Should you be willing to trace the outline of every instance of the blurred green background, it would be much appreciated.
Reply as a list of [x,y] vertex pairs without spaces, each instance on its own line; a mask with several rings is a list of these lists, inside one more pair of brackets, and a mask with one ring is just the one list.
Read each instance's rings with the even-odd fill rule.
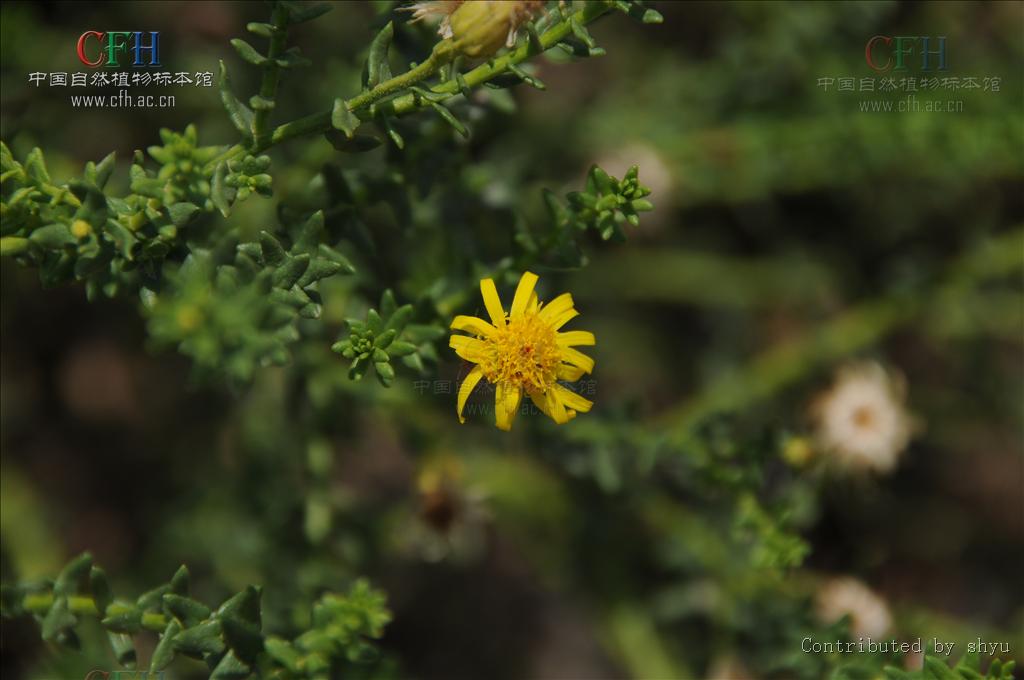
[[[86,301],[81,288],[41,289],[34,273],[3,261],[0,323],[3,581],[51,576],[69,556],[88,548],[111,575],[119,593],[137,595],[188,563],[198,595],[213,602],[251,582],[264,585],[265,629],[299,628],[315,594],[364,575],[387,592],[394,617],[381,646],[387,660],[376,672],[420,678],[824,677],[836,660],[801,654],[798,641],[812,626],[813,585],[826,574],[854,574],[887,600],[899,637],[938,636],[964,644],[976,638],[1011,643],[1011,658],[1024,659],[1024,461],[1022,457],[1024,200],[1024,4],[1016,2],[654,3],[666,20],[654,27],[609,15],[592,29],[608,56],[571,63],[538,62],[546,92],[513,87],[507,112],[478,112],[470,142],[452,142],[402,163],[389,151],[343,157],[322,139],[299,140],[273,150],[275,200],[250,199],[228,219],[245,234],[274,223],[275,203],[300,194],[324,164],[436,173],[437,186],[415,199],[413,248],[400,246],[401,216],[378,204],[362,217],[387,248],[374,267],[402,299],[413,299],[448,262],[430,247],[430,228],[466,233],[467,251],[490,263],[509,250],[513,207],[533,223],[544,221],[540,189],[578,189],[593,162],[619,177],[635,163],[656,207],[623,244],[588,243],[589,266],[577,272],[541,271],[544,297],[571,290],[582,314],[575,324],[598,336],[595,410],[564,427],[523,417],[508,436],[479,415],[460,428],[452,395],[401,376],[393,388],[347,381],[343,362],[312,341],[297,352],[302,371],[266,368],[246,390],[190,379],[186,357],[150,346],[136,299]],[[0,134],[19,159],[37,144],[46,151],[51,174],[63,178],[116,149],[124,185],[132,152],[157,142],[157,130],[197,123],[202,144],[231,143],[235,136],[214,88],[181,88],[173,110],[73,110],[66,90],[29,85],[28,73],[78,70],[74,44],[83,30],[159,30],[168,71],[213,71],[224,58],[241,93],[258,86],[227,42],[267,15],[266,5],[246,2],[4,3],[0,10]],[[782,461],[786,441],[808,434],[806,406],[847,356],[872,357],[906,377],[909,409],[924,424],[891,476],[850,476]],[[864,44],[873,35],[946,35],[950,77],[1000,78],[999,91],[920,92],[918,98],[960,100],[959,112],[867,112],[860,101],[898,101],[905,93],[824,91],[819,78],[878,77],[864,62]],[[381,19],[382,4],[352,2],[293,32],[292,39],[315,64],[285,80],[277,121],[324,109],[336,95],[357,92],[363,53]],[[98,644],[70,657],[47,650],[31,621],[3,622],[4,677],[76,677],[110,662]],[[325,287],[325,325],[333,335],[361,304],[359,281]],[[446,349],[437,378],[454,381],[461,367]],[[802,568],[788,569],[802,540],[810,547]],[[413,28],[395,38],[399,49],[414,52]],[[172,677],[199,672],[183,662]]]

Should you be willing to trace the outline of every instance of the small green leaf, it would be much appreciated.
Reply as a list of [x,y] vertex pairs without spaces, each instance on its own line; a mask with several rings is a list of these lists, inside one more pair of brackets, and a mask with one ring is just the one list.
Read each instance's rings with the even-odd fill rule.
[[90,553],[86,552],[81,554],[68,563],[62,570],[58,576],[54,584],[54,593],[63,595],[76,593],[79,583],[90,571],[92,564],[92,557]]
[[254,110],[272,110],[275,106],[275,100],[265,98],[259,95],[253,95],[249,101],[249,106]]
[[151,658],[150,667],[150,673],[154,674],[164,669],[173,660],[175,652],[173,642],[174,638],[182,629],[181,625],[177,621],[172,619],[168,624],[161,636]]
[[347,274],[352,274],[356,271],[346,257],[332,248],[322,243],[317,250],[319,257],[337,263],[342,266],[342,270]]
[[540,90],[545,90],[546,86],[543,82],[531,75],[515,63],[509,62],[508,69],[520,79],[524,82],[533,87]]
[[133,637],[122,633],[108,632],[107,637],[115,656],[115,658],[119,664],[129,669],[133,668],[136,662],[136,652]]
[[218,655],[224,651],[225,645],[221,637],[221,630],[220,623],[214,619],[184,630],[175,637],[174,645],[177,650],[190,656],[199,657],[206,655]]
[[284,262],[287,254],[278,240],[267,231],[260,231],[259,241],[261,248],[261,252],[264,262],[269,265],[278,266]]
[[397,309],[389,318],[385,327],[386,330],[395,330],[398,334],[405,328],[412,316],[414,311],[412,305],[407,304]]
[[430,106],[450,125],[461,135],[468,138],[469,134],[468,130],[451,112],[448,108],[438,103],[430,102]]
[[41,633],[44,640],[55,640],[59,633],[74,626],[76,622],[76,618],[68,609],[67,597],[59,596],[54,599],[53,603],[43,619],[41,626]]
[[302,56],[298,47],[291,47],[283,55],[274,61],[279,67],[287,69],[299,67],[311,66],[312,62],[307,58]]
[[232,188],[227,186],[225,182],[228,170],[226,163],[222,162],[217,165],[213,176],[210,197],[215,207],[221,212],[224,217],[229,217],[231,205],[236,191]]
[[220,661],[214,669],[208,680],[242,680],[249,677],[252,671],[250,666],[246,664],[235,656],[234,652],[229,651]]
[[217,612],[218,617],[232,616],[244,621],[260,625],[260,592],[255,586],[248,586],[245,590],[241,591],[221,605]]
[[246,27],[252,33],[261,37],[268,39],[272,37],[277,29],[272,24],[257,22],[249,22]]
[[86,168],[85,177],[93,183],[98,188],[102,189],[109,179],[115,167],[116,153],[112,151],[98,163],[94,164],[90,162]]
[[301,288],[305,288],[320,280],[331,276],[345,269],[341,264],[333,261],[318,258],[312,261],[310,265],[301,276],[297,283]]
[[380,333],[384,328],[383,321],[378,312],[374,309],[370,309],[367,314],[366,319],[366,328],[374,334]]
[[56,250],[66,245],[70,245],[77,242],[66,225],[62,224],[51,224],[36,229],[28,236],[31,242],[48,250]]
[[138,608],[142,610],[151,610],[158,609],[162,604],[162,598],[164,594],[170,590],[170,584],[165,584],[144,593],[137,599],[136,603]]
[[330,130],[325,133],[325,137],[337,151],[349,153],[360,153],[368,151],[380,146],[381,140],[375,137],[368,135],[356,135],[350,139],[343,132],[336,130]]
[[240,134],[247,139],[251,138],[254,118],[253,112],[240,101],[236,97],[231,90],[230,81],[225,64],[221,60],[220,65],[220,91],[222,102],[233,125]]
[[269,637],[265,642],[265,648],[269,656],[281,664],[292,673],[298,673],[302,657],[289,642],[277,637]]
[[168,593],[164,595],[163,600],[165,607],[187,627],[193,626],[209,616],[211,612],[210,608],[203,604],[191,598],[173,593]]
[[[374,346],[381,349],[385,349],[393,342],[397,335],[397,331],[391,327],[375,337]],[[375,360],[381,361],[387,358],[379,359],[375,357]]]
[[307,254],[302,254],[288,259],[284,264],[276,269],[273,276],[274,285],[283,289],[289,289],[297,282],[310,265],[310,256]]
[[267,58],[259,53],[255,48],[245,41],[236,37],[229,42],[236,50],[242,59],[257,66],[261,66],[267,62]]
[[388,61],[388,52],[394,33],[393,22],[388,22],[373,40],[370,46],[365,69],[366,76],[365,85],[370,89],[387,80],[391,79],[392,75]]
[[107,608],[113,599],[111,590],[105,572],[97,566],[93,565],[90,570],[89,580],[90,582],[90,590],[92,594],[96,608],[102,618]]
[[397,309],[397,304],[393,293],[390,289],[386,289],[382,295],[380,305],[380,315],[386,319],[390,319]]
[[27,156],[24,165],[24,170],[28,177],[35,181],[37,185],[50,183],[50,176],[47,170],[42,150],[36,146]]
[[404,145],[405,143],[403,137],[394,128],[389,120],[384,117],[380,117],[378,120],[385,129],[386,133],[398,149],[404,149]]
[[355,131],[361,123],[361,120],[350,111],[345,101],[341,98],[335,98],[331,121],[334,128],[343,132],[348,139],[353,139]]
[[167,207],[168,214],[172,223],[176,226],[180,227],[184,226],[190,222],[200,210],[199,206],[188,202],[178,202]]
[[374,364],[377,375],[380,381],[385,387],[389,387],[392,383],[395,377],[395,373],[393,368],[388,362],[377,362]]
[[391,356],[398,357],[403,357],[411,354],[416,351],[416,346],[411,343],[400,341],[394,341],[388,348],[388,352]]

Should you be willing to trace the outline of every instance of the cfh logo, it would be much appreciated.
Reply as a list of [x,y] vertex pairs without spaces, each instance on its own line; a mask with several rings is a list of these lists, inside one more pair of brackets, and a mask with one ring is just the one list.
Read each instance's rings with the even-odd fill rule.
[[908,59],[913,58],[915,52],[920,55],[921,71],[937,70],[942,71],[947,70],[946,36],[899,36],[893,37],[877,35],[869,39],[865,48],[865,59],[869,67],[879,72],[908,70]]
[[[108,67],[121,67],[121,55],[132,56],[132,67],[157,67],[161,65],[159,59],[159,32],[125,31],[86,31],[79,38],[77,44],[77,55],[81,62],[88,67],[96,68],[102,65]],[[96,55],[91,60],[90,55]],[[144,60],[144,54],[149,61]]]

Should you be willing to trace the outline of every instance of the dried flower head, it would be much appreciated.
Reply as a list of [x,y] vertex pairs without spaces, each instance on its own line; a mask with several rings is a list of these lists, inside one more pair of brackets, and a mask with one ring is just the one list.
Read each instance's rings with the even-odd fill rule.
[[886,634],[892,624],[892,617],[885,600],[860,581],[851,577],[839,577],[828,581],[818,589],[815,600],[817,616],[826,624],[830,624],[848,615],[850,619],[850,632],[853,637],[869,637],[878,638]]
[[414,13],[412,22],[424,20],[433,21],[440,19],[438,35],[446,39],[452,37],[450,22],[452,15],[465,0],[426,0],[420,2],[416,2],[412,5],[401,9]]
[[515,43],[518,29],[542,10],[545,3],[541,0],[433,0],[414,3],[406,9],[413,12],[413,21],[440,19],[438,34],[445,39],[453,39],[458,52],[472,58],[487,58],[503,46],[512,47]]
[[450,328],[472,334],[451,336],[450,345],[461,358],[476,364],[461,385],[456,406],[460,422],[464,422],[462,411],[471,392],[482,378],[496,386],[496,425],[503,430],[509,430],[523,394],[527,394],[539,409],[559,424],[564,424],[581,412],[590,411],[593,403],[559,384],[558,380],[575,381],[593,369],[594,360],[574,347],[595,344],[594,334],[584,331],[558,332],[562,326],[577,315],[571,295],[565,292],[544,306],[540,303],[534,289],[538,276],[530,272],[524,272],[517,287],[510,312],[506,315],[492,279],[483,279],[480,284],[484,303],[492,323],[476,317],[459,315],[453,321]]
[[483,495],[471,486],[461,459],[449,453],[427,455],[416,478],[418,490],[418,505],[417,520],[409,524],[404,536],[399,537],[400,543],[429,562],[452,558],[458,560],[474,559],[485,546],[487,524],[490,518]]
[[904,407],[905,389],[902,380],[887,373],[883,367],[873,361],[848,365],[839,371],[832,387],[816,399],[811,408],[812,416],[815,422],[817,443],[822,450],[846,465],[886,472],[894,467],[900,454],[905,448],[913,431],[913,420]]

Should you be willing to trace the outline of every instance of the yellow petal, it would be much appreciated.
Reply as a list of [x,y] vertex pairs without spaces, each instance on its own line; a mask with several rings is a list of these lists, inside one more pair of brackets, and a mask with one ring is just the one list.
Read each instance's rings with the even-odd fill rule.
[[457,400],[457,413],[460,423],[464,423],[465,419],[462,414],[466,402],[471,393],[482,377],[482,370],[479,366],[475,366],[469,373],[463,381],[459,389]]
[[555,385],[554,388],[562,402],[569,408],[582,413],[589,412],[594,402],[586,399],[580,395],[560,385]]
[[584,373],[583,369],[563,363],[560,363],[557,368],[557,378],[561,380],[566,380],[570,382],[574,382],[580,379]]
[[562,361],[575,365],[582,369],[585,373],[589,373],[593,370],[594,360],[581,352],[570,347],[561,347],[561,357]]
[[561,313],[557,316],[552,318],[548,323],[551,329],[556,331],[563,326],[569,321],[580,314],[576,309],[570,308]]
[[450,326],[451,329],[469,332],[482,337],[488,337],[496,329],[492,325],[477,317],[464,315],[459,315],[455,317]]
[[479,363],[486,354],[487,344],[480,340],[472,337],[459,335],[451,335],[449,344],[456,352],[458,356],[468,361]]
[[557,334],[557,340],[558,346],[567,347],[581,345],[595,345],[596,341],[594,333],[586,331],[575,330]]
[[544,305],[539,314],[540,318],[545,321],[549,321],[568,310],[573,308],[573,299],[570,293],[563,293]]
[[501,328],[506,325],[504,311],[493,280],[489,278],[481,280],[480,285],[481,293],[486,308],[494,326]]
[[530,398],[538,407],[543,412],[558,424],[566,424],[572,417],[558,397],[554,389],[550,388],[546,390],[538,390],[530,393]]
[[527,313],[534,314],[538,312],[540,306],[538,297],[535,291],[534,293],[531,294],[530,301],[527,307]]
[[535,285],[538,279],[537,275],[527,271],[523,273],[516,290],[511,309],[510,318],[516,318],[520,316],[525,312],[528,305],[533,294]]
[[519,387],[507,382],[502,382],[497,384],[496,390],[495,407],[496,424],[499,429],[506,431],[511,429],[512,421],[518,409],[522,393]]

